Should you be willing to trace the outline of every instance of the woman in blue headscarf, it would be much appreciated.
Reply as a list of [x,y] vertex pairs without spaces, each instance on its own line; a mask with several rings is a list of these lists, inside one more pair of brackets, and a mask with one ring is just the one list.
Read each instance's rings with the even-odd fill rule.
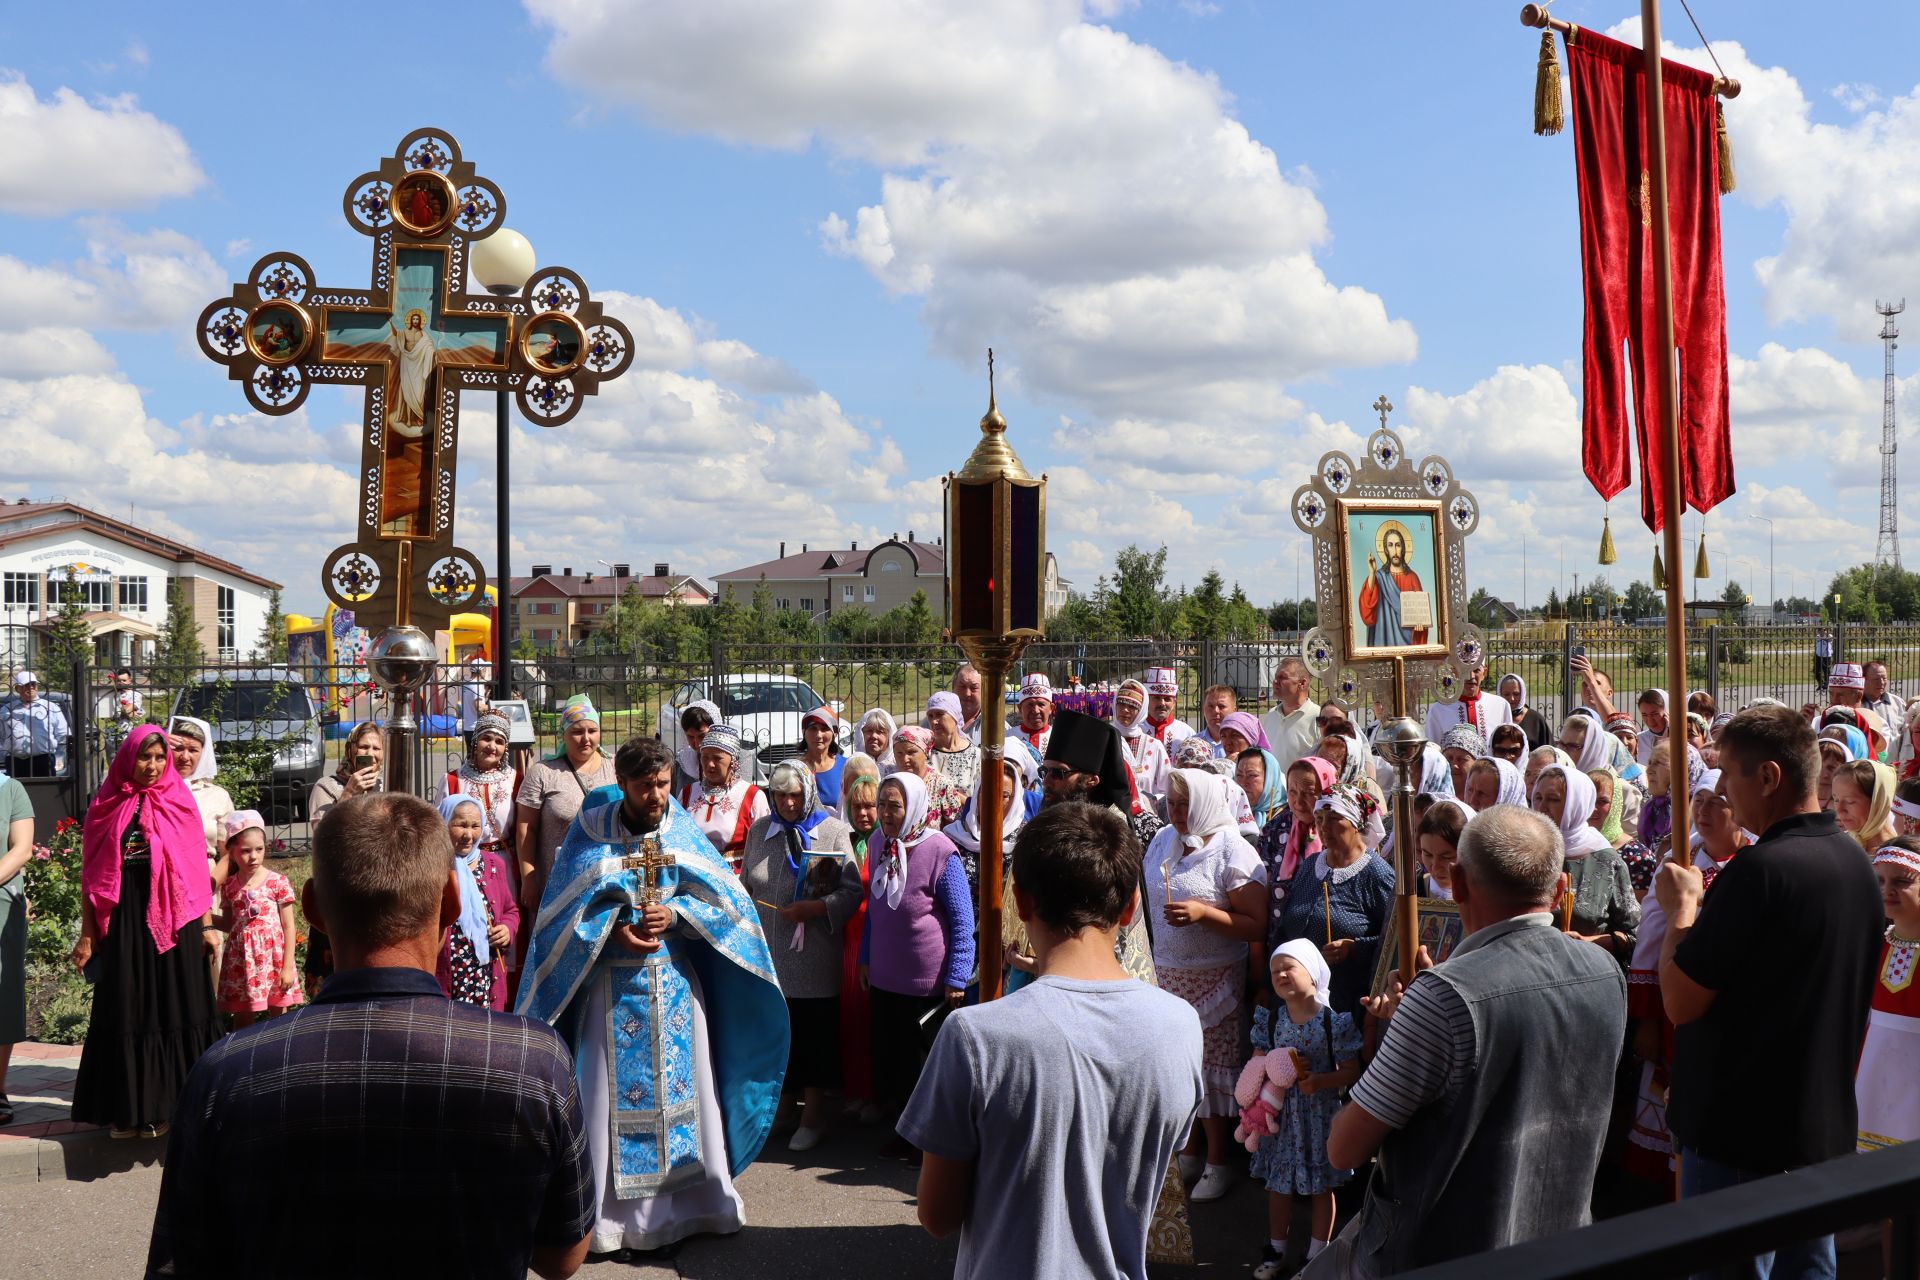
[[443,942],[436,975],[443,990],[453,999],[505,1011],[508,993],[506,955],[518,931],[520,912],[506,864],[499,854],[480,848],[485,821],[484,811],[475,795],[458,793],[440,799],[437,808],[452,837],[460,900],[460,917]]
[[745,842],[740,877],[758,912],[788,1009],[791,1032],[788,1066],[783,1087],[783,1111],[793,1112],[795,1090],[802,1091],[800,1124],[788,1141],[789,1150],[804,1151],[816,1145],[828,1130],[826,1092],[841,1087],[839,1004],[842,978],[841,931],[863,901],[861,869],[853,857],[849,824],[818,806],[814,773],[798,761],[775,765],[767,785],[772,811],[752,824]]

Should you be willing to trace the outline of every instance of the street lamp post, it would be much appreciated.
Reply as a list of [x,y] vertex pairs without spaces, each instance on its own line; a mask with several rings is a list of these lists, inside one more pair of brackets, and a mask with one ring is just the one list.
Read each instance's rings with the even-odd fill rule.
[[1769,524],[1769,585],[1768,598],[1769,616],[1773,617],[1771,611],[1777,599],[1775,584],[1774,535],[1774,520],[1764,517],[1750,517],[1755,521]]
[[[497,701],[511,698],[511,647],[515,639],[511,588],[509,498],[510,462],[510,422],[507,389],[503,383],[496,391],[496,519],[497,523],[494,696]],[[537,266],[533,248],[523,235],[507,227],[473,245],[471,262],[474,278],[489,292],[504,297],[519,293]]]

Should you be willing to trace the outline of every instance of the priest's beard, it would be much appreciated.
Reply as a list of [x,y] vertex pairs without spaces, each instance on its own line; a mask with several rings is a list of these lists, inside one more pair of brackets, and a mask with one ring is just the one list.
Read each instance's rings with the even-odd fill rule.
[[630,802],[623,798],[620,807],[620,816],[622,824],[630,833],[637,835],[649,834],[659,829],[661,817],[648,818],[637,816]]
[[1093,790],[1098,783],[1081,773],[1064,784],[1066,790],[1058,792],[1050,789],[1045,794],[1043,807],[1051,807],[1057,804],[1072,803],[1091,803]]

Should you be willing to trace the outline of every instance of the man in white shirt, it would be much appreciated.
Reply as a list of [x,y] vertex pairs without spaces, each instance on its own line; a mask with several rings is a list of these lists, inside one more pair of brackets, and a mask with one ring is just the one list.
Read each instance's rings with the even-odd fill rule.
[[978,744],[982,703],[982,676],[971,662],[963,662],[956,670],[951,683],[951,690],[959,700],[961,709],[960,724],[962,732],[971,740]]
[[1310,672],[1298,657],[1287,657],[1279,663],[1274,675],[1272,687],[1276,705],[1262,716],[1262,724],[1270,744],[1270,749],[1283,771],[1300,758],[1311,753],[1319,741],[1320,731],[1316,723],[1320,707],[1309,698]]
[[1179,681],[1177,669],[1170,667],[1154,667],[1147,670],[1145,681],[1149,699],[1147,715],[1149,728],[1162,743],[1170,756],[1180,743],[1193,734],[1193,727],[1174,716],[1174,710],[1179,692]]
[[462,732],[471,732],[477,724],[480,715],[491,709],[490,698],[490,663],[483,657],[476,655],[468,663],[469,679],[460,685],[460,728]]
[[1890,692],[1886,663],[1878,660],[1871,660],[1864,664],[1864,694],[1860,705],[1880,716],[1886,727],[1889,743],[1886,758],[1887,764],[1903,761],[1911,755],[1912,750],[1907,734],[1906,704]]
[[1504,698],[1483,693],[1482,686],[1486,671],[1485,665],[1466,674],[1458,700],[1452,703],[1436,702],[1430,707],[1426,717],[1426,732],[1428,741],[1437,743],[1455,724],[1466,723],[1479,730],[1483,737],[1489,737],[1495,727],[1512,722],[1512,709]]

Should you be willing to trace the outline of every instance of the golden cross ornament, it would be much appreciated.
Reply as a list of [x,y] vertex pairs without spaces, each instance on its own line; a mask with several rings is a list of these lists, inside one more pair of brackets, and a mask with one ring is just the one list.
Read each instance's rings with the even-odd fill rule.
[[327,596],[369,631],[409,624],[430,632],[445,627],[451,613],[480,605],[488,577],[478,558],[452,542],[460,391],[513,390],[522,414],[541,426],[557,426],[569,420],[601,383],[625,373],[634,356],[631,332],[592,300],[581,277],[562,267],[538,269],[514,297],[467,291],[468,260],[473,244],[504,226],[505,198],[495,183],[478,174],[450,133],[427,127],[410,133],[379,166],[348,183],[342,204],[349,226],[374,240],[370,283],[348,288],[324,287],[304,258],[288,252],[266,254],[234,290],[202,311],[195,335],[204,354],[225,366],[255,409],[270,416],[295,412],[315,384],[365,387],[355,540],[329,553],[322,576]]
[[663,897],[659,873],[677,865],[677,858],[665,849],[659,836],[655,834],[642,837],[639,842],[641,854],[622,857],[621,864],[622,870],[637,870],[641,872],[641,902],[643,906],[659,905]]

